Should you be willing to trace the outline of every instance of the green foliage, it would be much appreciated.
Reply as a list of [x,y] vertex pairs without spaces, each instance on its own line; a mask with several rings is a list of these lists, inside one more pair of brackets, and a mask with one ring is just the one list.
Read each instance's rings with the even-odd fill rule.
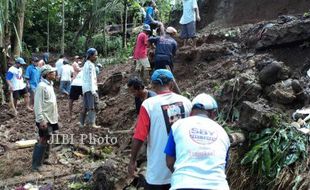
[[246,153],[245,157],[242,159],[241,164],[246,165],[251,165],[251,169],[253,173],[257,174],[267,180],[274,179],[281,171],[285,167],[290,166],[298,161],[305,159],[308,155],[308,137],[298,132],[295,128],[288,126],[282,125],[278,128],[268,128],[264,130],[260,133],[251,133],[249,138],[250,140],[250,151]]

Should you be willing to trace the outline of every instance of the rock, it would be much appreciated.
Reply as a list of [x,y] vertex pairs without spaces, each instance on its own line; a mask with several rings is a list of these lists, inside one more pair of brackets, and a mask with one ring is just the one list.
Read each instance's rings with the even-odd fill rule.
[[248,47],[258,49],[265,49],[269,47],[283,45],[306,40],[310,38],[310,18],[302,19],[293,19],[288,22],[283,22],[283,15],[279,20],[271,21],[267,23],[265,22],[260,23],[249,29],[244,34],[246,39],[246,43]]
[[118,72],[113,74],[109,78],[104,81],[104,83],[98,83],[98,91],[99,97],[101,97],[109,94],[114,95],[116,95],[119,91],[122,84],[121,85],[122,80],[124,77],[122,72]]
[[107,106],[106,102],[104,101],[99,101],[97,107],[99,110],[104,110]]
[[293,122],[292,121],[291,126],[296,128],[297,129],[301,128],[300,127],[300,124],[297,122]]
[[265,66],[259,73],[259,80],[264,84],[270,85],[275,83],[279,80],[279,76],[278,76],[282,69],[282,67],[283,63],[274,61],[273,62]]
[[298,80],[294,79],[296,80],[292,80],[292,88],[295,94],[296,93],[301,93],[299,92],[303,91],[303,89]]
[[253,70],[248,70],[247,72],[240,74],[239,78],[234,78],[225,82],[220,88],[219,92],[216,95],[217,100],[222,104],[231,102],[232,97],[234,97],[234,101],[239,100],[237,101],[241,102],[245,100],[252,101],[256,101],[259,95],[262,94],[262,88],[255,77],[255,74]]
[[272,100],[278,103],[286,105],[289,104],[293,103],[294,100],[296,100],[296,97],[291,85],[291,81],[289,78],[288,80],[284,82],[280,82],[270,86],[266,88],[267,96]]
[[277,126],[280,119],[279,114],[280,113],[278,113],[267,105],[264,100],[262,100],[255,102],[255,103],[247,101],[242,102],[242,104],[240,110],[240,128],[241,128],[248,131],[259,131],[266,128],[272,127],[276,127],[276,124]]

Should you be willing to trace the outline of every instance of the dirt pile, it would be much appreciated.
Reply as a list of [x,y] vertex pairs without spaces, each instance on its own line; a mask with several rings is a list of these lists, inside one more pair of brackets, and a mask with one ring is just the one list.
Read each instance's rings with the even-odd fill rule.
[[[308,19],[298,18],[285,22],[282,17],[277,20],[256,24],[218,30],[207,30],[199,36],[197,48],[180,48],[175,59],[175,76],[181,90],[192,97],[202,92],[214,94],[219,103],[220,109],[219,121],[233,131],[241,131],[246,134],[253,131],[258,132],[268,127],[275,128],[279,120],[289,120],[292,113],[297,109],[303,107],[309,96],[308,78],[305,73],[310,67],[306,53],[301,59],[300,53],[310,52],[310,48],[306,45],[309,38],[308,34],[300,23],[307,23]],[[99,88],[100,100],[98,108],[98,123],[103,129],[79,129],[77,123],[82,101],[74,105],[74,116],[70,119],[67,110],[67,99],[58,94],[58,100],[61,126],[60,134],[68,135],[73,134],[74,142],[80,142],[66,145],[55,145],[52,150],[52,158],[53,166],[39,178],[38,175],[30,172],[30,160],[32,148],[19,150],[9,149],[2,155],[0,146],[0,188],[6,185],[10,187],[39,180],[39,184],[52,183],[56,189],[100,189],[104,187],[108,189],[136,189],[143,184],[143,178],[129,179],[127,175],[127,170],[132,132],[131,127],[134,123],[136,118],[133,97],[128,94],[126,84],[133,70],[133,65],[129,62],[125,64],[105,66],[99,77]],[[1,141],[9,145],[17,140],[35,138],[34,115],[21,111],[19,117],[13,119],[4,111],[0,115],[4,118],[0,129]],[[232,189],[256,189],[251,184],[256,183],[258,179],[249,172],[249,168],[239,164],[248,148],[245,143],[242,147],[232,148],[231,153],[231,159],[228,170],[228,178]],[[93,139],[108,136],[117,138],[117,143],[95,145],[90,142],[89,136],[85,143],[80,143],[81,134],[92,134]],[[140,174],[143,174],[145,166],[143,154],[139,161]],[[275,188],[284,186],[280,183],[275,183]],[[300,176],[305,176],[308,171],[306,169]],[[10,169],[14,164],[14,170]],[[295,176],[289,176],[290,180]],[[273,25],[269,23],[278,23]]]

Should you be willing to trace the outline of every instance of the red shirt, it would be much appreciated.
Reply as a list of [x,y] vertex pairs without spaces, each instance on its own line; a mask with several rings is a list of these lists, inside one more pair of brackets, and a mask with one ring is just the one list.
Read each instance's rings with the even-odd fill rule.
[[147,50],[148,36],[143,32],[139,33],[139,34],[137,38],[136,44],[133,57],[135,58],[133,59],[142,59],[147,57]]

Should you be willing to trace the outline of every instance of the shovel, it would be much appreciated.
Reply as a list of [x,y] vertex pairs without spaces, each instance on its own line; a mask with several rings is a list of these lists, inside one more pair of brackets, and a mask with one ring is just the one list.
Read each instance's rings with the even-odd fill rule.
[[[177,93],[181,95],[182,92],[181,91],[177,83],[176,82],[176,81],[174,77],[173,82],[176,92]],[[170,71],[171,73],[171,70],[169,66],[167,65],[166,64],[166,69]]]

